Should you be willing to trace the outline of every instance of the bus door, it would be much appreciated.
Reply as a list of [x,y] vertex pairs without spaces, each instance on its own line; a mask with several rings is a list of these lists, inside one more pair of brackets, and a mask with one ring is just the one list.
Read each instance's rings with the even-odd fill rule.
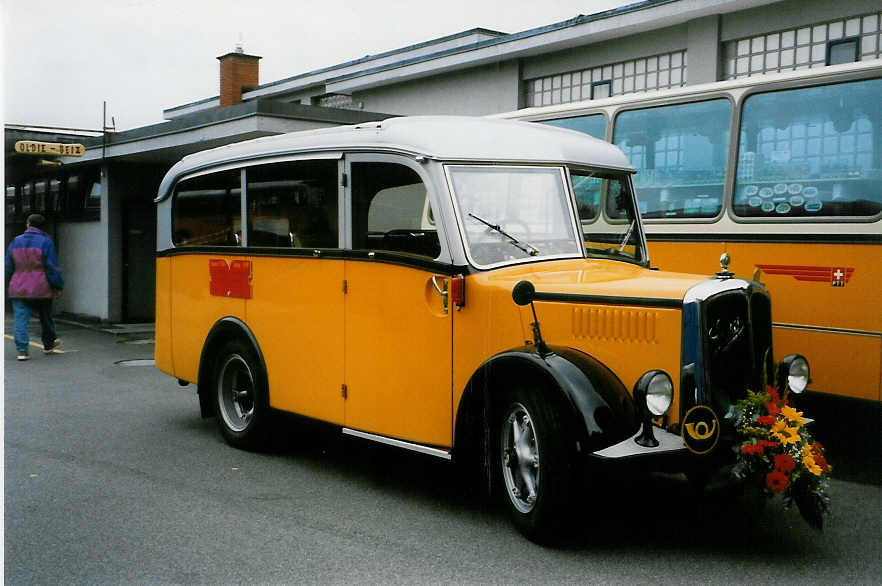
[[416,165],[400,157],[376,155],[346,156],[346,171],[349,177],[347,217],[351,228],[350,253],[345,262],[346,293],[345,298],[345,425],[352,429],[419,443],[447,447],[451,445],[452,375],[452,312],[445,311],[443,291],[449,280],[443,273],[445,266],[434,260],[440,254],[439,233],[426,219],[427,188]]
[[343,364],[343,265],[338,213],[341,190],[339,183],[340,155],[250,166],[246,169],[247,237],[253,294],[247,302],[247,321],[260,345],[266,366],[272,407],[339,424],[343,424],[343,398],[341,392]]

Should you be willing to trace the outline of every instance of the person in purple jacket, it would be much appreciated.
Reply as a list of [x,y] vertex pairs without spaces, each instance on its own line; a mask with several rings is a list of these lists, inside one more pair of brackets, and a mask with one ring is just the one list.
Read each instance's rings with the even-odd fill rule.
[[14,340],[18,354],[17,360],[29,360],[28,350],[29,340],[28,326],[32,310],[38,312],[42,329],[43,352],[47,354],[55,353],[61,342],[56,336],[56,330],[52,312],[52,302],[55,297],[60,297],[64,284],[54,245],[50,237],[41,229],[45,221],[41,214],[32,214],[27,218],[26,231],[14,239],[9,245],[6,256],[6,279],[9,296],[12,302],[14,315]]

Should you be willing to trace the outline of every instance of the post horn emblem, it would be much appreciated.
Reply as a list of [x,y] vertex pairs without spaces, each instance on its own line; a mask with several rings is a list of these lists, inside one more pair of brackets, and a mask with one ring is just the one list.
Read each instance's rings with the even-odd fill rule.
[[715,448],[720,435],[720,423],[714,411],[709,406],[699,405],[689,410],[683,418],[681,436],[687,449],[696,454],[700,455],[709,453]]

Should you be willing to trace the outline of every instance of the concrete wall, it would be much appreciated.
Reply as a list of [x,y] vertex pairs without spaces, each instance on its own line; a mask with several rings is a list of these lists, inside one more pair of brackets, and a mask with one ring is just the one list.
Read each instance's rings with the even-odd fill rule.
[[518,64],[515,60],[503,63],[454,73],[444,74],[355,93],[353,99],[364,103],[364,110],[410,115],[425,114],[446,114],[483,115],[517,109],[518,105],[519,85]]
[[74,222],[60,223],[57,227],[57,240],[56,244],[65,284],[63,295],[57,304],[57,311],[86,315],[103,319],[109,319],[108,308],[108,251],[105,225],[101,222]]
[[[529,79],[611,64],[632,59],[687,49],[688,41],[688,29],[686,24],[661,29],[644,34],[634,35],[594,45],[588,45],[524,60],[523,69],[523,79]],[[693,62],[689,57],[690,70]]]
[[721,16],[721,42],[755,35],[759,33],[769,33],[785,29],[880,11],[880,0],[786,0],[782,2],[767,6],[759,7]]

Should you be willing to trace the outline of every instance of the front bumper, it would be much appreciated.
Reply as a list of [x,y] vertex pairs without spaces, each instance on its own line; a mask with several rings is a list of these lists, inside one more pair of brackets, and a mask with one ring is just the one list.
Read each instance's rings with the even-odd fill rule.
[[658,456],[663,455],[684,455],[689,452],[684,443],[682,437],[659,428],[655,427],[653,431],[655,438],[659,441],[659,445],[655,447],[645,447],[638,444],[635,440],[640,434],[640,432],[616,444],[594,452],[590,455],[598,458],[615,460]]

